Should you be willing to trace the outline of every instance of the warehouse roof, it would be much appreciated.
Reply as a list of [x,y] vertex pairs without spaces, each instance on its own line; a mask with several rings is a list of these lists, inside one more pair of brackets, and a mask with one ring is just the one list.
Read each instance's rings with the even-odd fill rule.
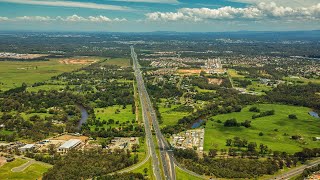
[[59,149],[68,149],[73,147],[81,143],[81,140],[79,139],[71,139],[67,141],[60,146]]
[[19,148],[21,149],[29,149],[34,147],[36,145],[34,144],[27,144],[22,147]]

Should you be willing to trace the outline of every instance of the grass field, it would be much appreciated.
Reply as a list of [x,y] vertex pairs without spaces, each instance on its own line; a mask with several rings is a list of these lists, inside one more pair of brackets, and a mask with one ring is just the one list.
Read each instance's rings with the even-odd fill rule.
[[[254,113],[249,111],[250,106],[246,107],[240,112],[231,113],[212,117],[215,121],[208,121],[205,130],[205,138],[204,147],[206,152],[215,145],[218,145],[218,149],[226,148],[226,139],[231,139],[236,136],[246,139],[250,142],[255,142],[259,145],[261,143],[265,144],[274,151],[285,151],[291,153],[299,151],[304,147],[316,148],[320,146],[320,142],[313,141],[312,137],[320,137],[320,119],[313,118],[307,113],[311,110],[307,109],[309,108],[284,105],[268,104],[255,105],[262,111],[271,110],[275,110],[275,115],[259,118],[252,120],[251,118]],[[236,118],[238,122],[242,122],[246,120],[252,121],[250,128],[240,127],[224,127],[223,123],[226,119]],[[299,135],[304,139],[300,140],[292,140],[291,135]],[[296,114],[299,119],[289,119],[288,114]],[[260,131],[265,135],[259,136]],[[221,119],[222,123],[216,121]],[[286,133],[289,135],[284,135]]]
[[[132,105],[128,105],[127,104],[126,109],[122,109],[122,106],[116,105],[117,106],[113,106],[105,108],[96,108],[94,109],[96,118],[102,121],[104,120],[109,121],[107,120],[112,119],[116,122],[117,120],[120,123],[128,121],[132,122],[131,121],[136,118],[135,114],[132,113]],[[105,125],[105,127],[111,126],[113,127],[117,126],[117,124],[113,124],[111,125]],[[115,113],[117,109],[120,111],[118,114]]]
[[175,168],[176,172],[176,179],[179,180],[202,180],[202,179],[191,175],[181,170],[181,169],[177,167]]
[[109,59],[102,63],[102,64],[111,65],[115,65],[123,67],[127,67],[130,66],[130,59],[126,58],[112,58],[110,59]]
[[180,119],[184,117],[185,116],[189,115],[191,113],[186,112],[182,112],[174,111],[174,107],[175,108],[179,107],[179,105],[172,105],[171,108],[163,107],[163,106],[161,103],[159,106],[159,111],[160,111],[163,122],[160,126],[163,127],[169,125],[175,125],[178,121]]
[[47,171],[47,170],[51,167],[46,165],[40,164],[33,164],[31,165],[23,171],[21,172],[12,172],[11,169],[15,167],[17,167],[27,162],[27,160],[20,159],[16,159],[15,161],[8,163],[7,163],[1,167],[0,168],[0,179],[4,180],[8,179],[13,180],[19,180],[17,179],[24,180],[28,180],[41,179],[43,173]]
[[24,82],[30,85],[36,82],[40,82],[49,79],[53,76],[60,74],[64,72],[69,72],[84,66],[84,65],[67,64],[63,64],[58,61],[60,60],[52,60],[48,61],[24,62],[18,61],[20,62],[14,61],[0,61],[0,90],[4,91],[15,87],[19,87]]
[[234,69],[228,69],[228,71],[227,71],[230,77],[233,78],[244,78],[244,76],[243,75],[239,75],[237,71]]
[[140,173],[144,175],[145,175],[144,170],[146,167],[148,170],[146,175],[148,176],[144,176],[151,180],[154,180],[155,179],[153,175],[153,171],[151,170],[153,170],[151,161],[151,157],[145,164],[134,170],[132,172],[136,173]]
[[[252,85],[248,85],[246,89],[249,90],[250,90],[260,93],[265,91],[265,92],[270,91],[274,88],[273,87],[265,85],[255,81],[254,82],[253,80]],[[262,93],[264,94],[266,93]]]
[[[59,91],[64,89],[67,86],[65,85],[40,85],[42,86],[33,87],[29,87],[28,86],[27,91],[32,92],[38,92],[40,90],[44,90],[48,91],[51,90],[55,90]],[[74,88],[75,86],[73,85],[69,85],[70,88]]]

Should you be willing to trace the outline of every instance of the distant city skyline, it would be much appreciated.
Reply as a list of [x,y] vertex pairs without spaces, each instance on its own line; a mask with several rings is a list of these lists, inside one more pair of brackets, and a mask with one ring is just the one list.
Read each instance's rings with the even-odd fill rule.
[[15,30],[44,31],[97,31],[120,32],[139,32],[162,31],[195,32],[215,32],[238,31],[284,31],[307,30],[316,30],[320,29],[320,2],[317,0],[215,0],[122,0],[70,0],[66,1],[60,0],[0,0],[0,31]]

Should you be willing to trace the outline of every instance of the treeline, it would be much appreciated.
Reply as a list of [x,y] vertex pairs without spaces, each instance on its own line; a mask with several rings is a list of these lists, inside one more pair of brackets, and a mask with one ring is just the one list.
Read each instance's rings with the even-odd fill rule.
[[271,103],[281,103],[293,105],[303,106],[312,108],[316,109],[320,109],[320,96],[316,93],[320,93],[320,85],[318,84],[312,84],[310,83],[306,85],[280,85],[271,91],[267,93],[266,100],[267,101]]
[[317,165],[317,166],[309,168],[304,169],[303,173],[299,175],[299,176],[294,179],[296,180],[304,180],[314,173],[315,172],[320,171],[320,164]]
[[273,174],[279,170],[278,163],[276,160],[272,160],[270,159],[262,161],[255,159],[239,159],[235,158],[223,159],[216,159],[206,156],[200,159],[195,151],[191,149],[184,150],[180,149],[176,149],[174,152],[175,156],[180,163],[188,169],[202,175],[213,176],[220,178],[257,178],[262,175],[269,174],[269,175]]
[[95,178],[95,180],[142,180],[147,179],[142,175],[144,174],[138,173],[123,173],[119,174],[116,174],[103,176]]
[[[271,175],[275,173],[279,170],[285,167],[295,167],[300,160],[303,164],[305,161],[315,157],[320,157],[320,148],[316,148],[312,149],[305,148],[300,152],[291,155],[285,152],[274,151],[266,160],[260,160],[256,157],[246,158],[214,158],[216,153],[214,150],[210,150],[208,155],[204,153],[203,158],[200,158],[196,152],[192,149],[175,149],[174,154],[179,163],[186,167],[188,169],[202,175],[213,176],[220,178],[258,178],[263,175]],[[248,152],[256,152],[258,157],[260,153],[253,149],[248,146]],[[237,138],[235,142],[239,143],[239,147],[243,145],[243,140]],[[264,148],[267,146],[260,145],[260,151],[268,151],[268,148]],[[308,175],[313,170],[307,170],[304,175]],[[229,149],[229,154],[235,151]],[[247,145],[253,144],[252,142]]]
[[48,172],[44,173],[43,178],[45,180],[67,180],[90,179],[96,177],[105,175],[112,172],[119,170],[132,165],[138,162],[138,155],[132,155],[129,151],[117,150],[116,152],[112,153],[100,150],[90,150],[86,151],[70,151],[67,155],[60,159],[55,162],[53,168],[49,169]]

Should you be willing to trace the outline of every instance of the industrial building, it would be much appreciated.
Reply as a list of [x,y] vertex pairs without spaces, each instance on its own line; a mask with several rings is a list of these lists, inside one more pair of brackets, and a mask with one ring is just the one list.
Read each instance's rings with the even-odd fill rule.
[[58,152],[62,153],[66,153],[70,150],[76,147],[80,144],[81,144],[81,140],[79,139],[71,139],[69,140],[64,143],[59,147],[58,148]]
[[27,144],[23,146],[18,149],[22,152],[27,152],[33,150],[35,148],[35,144]]

